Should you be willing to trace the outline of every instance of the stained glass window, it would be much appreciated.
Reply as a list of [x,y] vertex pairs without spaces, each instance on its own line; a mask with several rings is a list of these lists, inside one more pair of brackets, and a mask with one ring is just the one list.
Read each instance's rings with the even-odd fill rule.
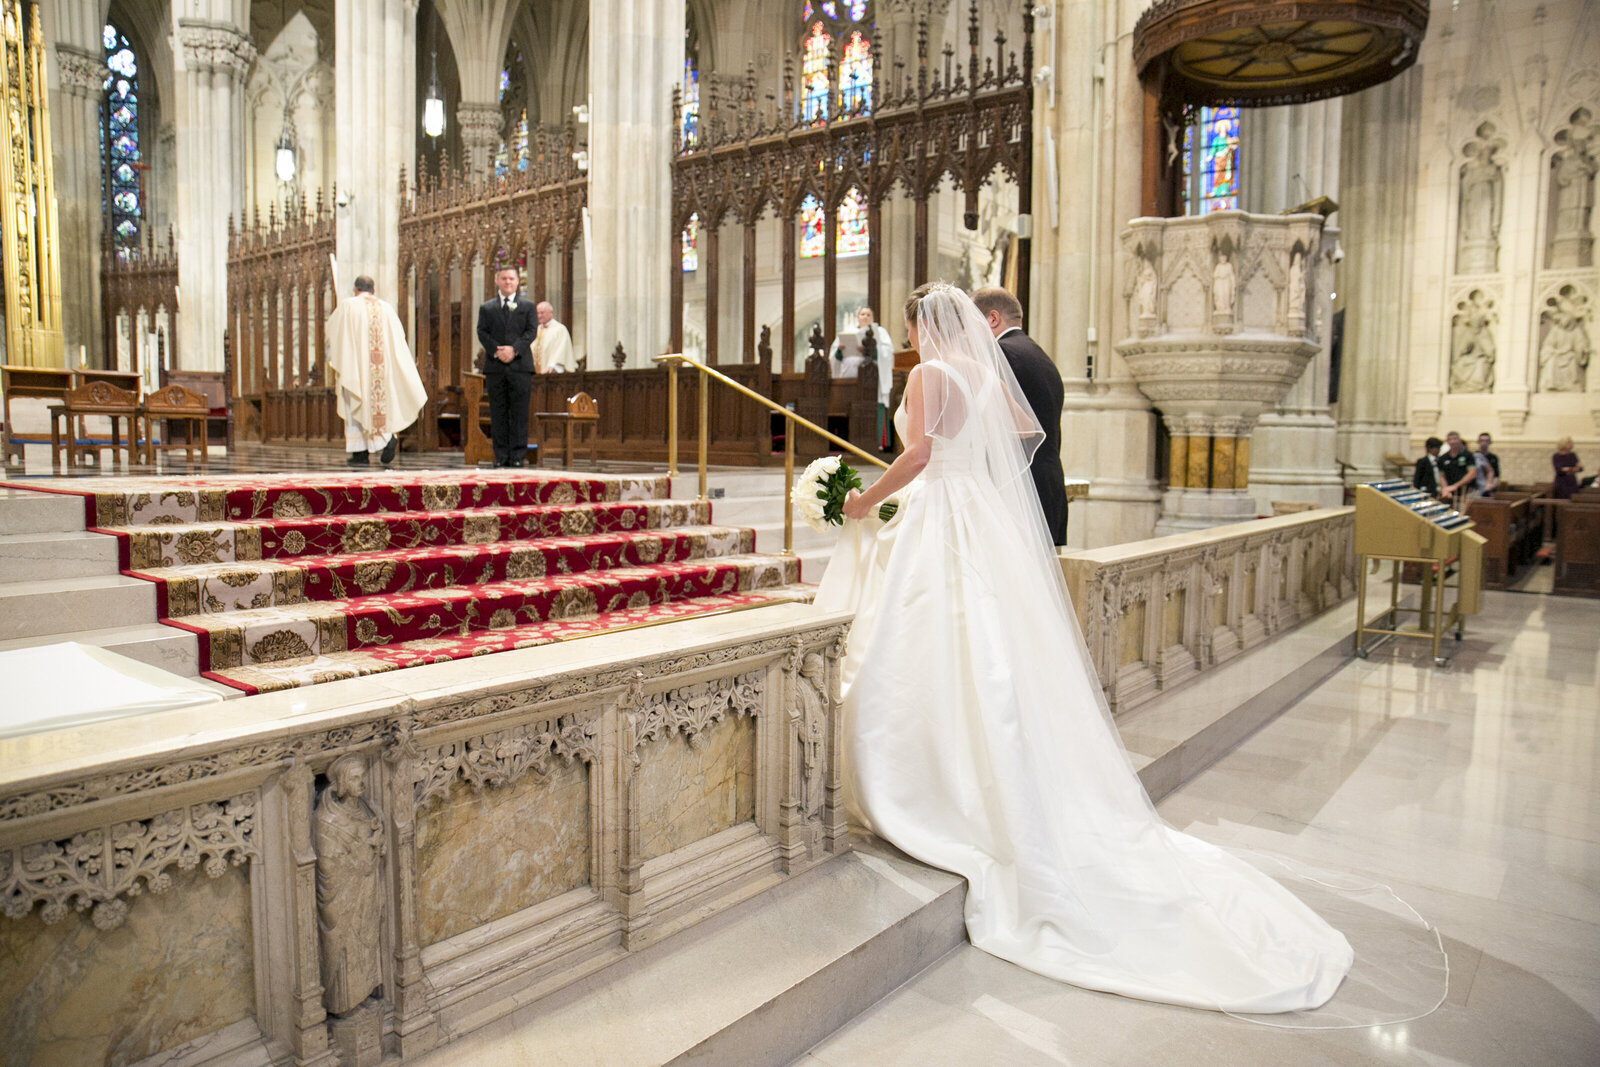
[[500,71],[499,96],[504,135],[497,148],[494,158],[494,171],[497,177],[504,177],[513,169],[526,170],[530,163],[529,130],[526,106],[519,107],[517,98],[521,96],[520,77],[513,77],[513,69],[520,73],[522,62],[520,51],[513,43],[506,56],[507,65]]
[[809,35],[803,40],[802,73],[802,116],[805,121],[822,121],[828,115],[830,35],[824,31],[822,23],[818,21],[812,24]]
[[[836,255],[840,257],[866,255],[870,248],[870,237],[866,201],[852,188],[838,206],[835,239]],[[825,253],[824,236],[826,215],[821,201],[810,195],[801,203],[799,253],[801,259],[820,258]]]
[[853,31],[845,47],[840,69],[840,97],[842,110],[847,113],[866,113],[871,111],[872,65],[869,42],[860,31]]
[[103,208],[108,232],[118,258],[124,259],[138,246],[142,225],[142,169],[139,134],[138,63],[128,38],[111,25],[104,25],[103,35],[106,69],[100,115]]
[[691,216],[687,226],[682,232],[682,245],[681,260],[682,272],[695,272],[698,268],[698,214]]
[[869,251],[870,241],[868,226],[867,205],[856,189],[851,189],[839,206],[837,222],[837,255],[841,257],[864,255]]
[[1239,207],[1240,113],[1237,107],[1215,109],[1203,108],[1197,123],[1186,128],[1183,142],[1184,179],[1180,188],[1180,208],[1183,214],[1205,214],[1219,210],[1233,210]]
[[682,95],[681,130],[682,144],[684,148],[691,148],[696,145],[698,136],[698,114],[699,94],[697,60],[691,53],[686,59]]

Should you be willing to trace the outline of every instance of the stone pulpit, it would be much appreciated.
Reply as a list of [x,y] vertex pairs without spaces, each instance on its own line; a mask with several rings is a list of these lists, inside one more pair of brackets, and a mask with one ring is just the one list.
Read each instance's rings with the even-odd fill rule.
[[1125,312],[1123,338],[1116,346],[1140,388],[1161,412],[1171,437],[1169,479],[1156,532],[1173,533],[1255,518],[1258,506],[1247,490],[1251,436],[1259,416],[1276,408],[1319,349],[1318,275],[1330,262],[1324,251],[1323,217],[1315,214],[1264,215],[1222,210],[1204,216],[1134,219],[1122,236]]

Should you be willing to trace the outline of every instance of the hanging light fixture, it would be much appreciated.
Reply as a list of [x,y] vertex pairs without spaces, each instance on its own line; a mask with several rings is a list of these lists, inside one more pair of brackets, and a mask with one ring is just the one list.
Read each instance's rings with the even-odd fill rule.
[[297,161],[292,132],[292,118],[286,105],[283,126],[275,149],[275,173],[280,181],[286,184],[294,181],[297,171]]
[[432,44],[430,86],[423,108],[423,130],[426,135],[433,138],[438,138],[444,133],[446,126],[445,106],[439,86],[437,68],[437,44],[439,28],[436,23]]

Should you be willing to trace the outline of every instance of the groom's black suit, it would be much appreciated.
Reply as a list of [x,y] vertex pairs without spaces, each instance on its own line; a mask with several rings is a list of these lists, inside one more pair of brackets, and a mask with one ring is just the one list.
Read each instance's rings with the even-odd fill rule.
[[[512,308],[506,309],[504,297],[497,295],[480,306],[477,318],[477,336],[483,348],[483,369],[490,410],[491,433],[496,467],[521,466],[526,454],[528,439],[528,410],[534,364],[531,352],[538,326],[535,304],[516,295]],[[509,345],[514,351],[514,358],[507,364],[495,358],[495,348]]]
[[1019,328],[1013,328],[998,338],[998,344],[1011,367],[1022,391],[1044,431],[1045,439],[1033,456],[1030,471],[1053,543],[1058,546],[1065,545],[1068,506],[1060,457],[1061,441],[1061,421],[1064,403],[1064,387],[1060,372],[1042,349]]

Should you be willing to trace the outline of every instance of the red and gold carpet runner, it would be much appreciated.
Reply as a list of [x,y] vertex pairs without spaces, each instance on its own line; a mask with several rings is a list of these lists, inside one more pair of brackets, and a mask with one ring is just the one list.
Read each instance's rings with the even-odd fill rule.
[[669,500],[667,478],[553,472],[408,471],[365,474],[86,479],[54,483],[50,490],[85,496],[89,528],[118,538],[122,573],[156,583],[160,621],[198,634],[203,676],[248,692],[274,690],[523,647],[639,625],[808,597],[795,558],[756,554],[752,530],[712,525],[710,503]]

